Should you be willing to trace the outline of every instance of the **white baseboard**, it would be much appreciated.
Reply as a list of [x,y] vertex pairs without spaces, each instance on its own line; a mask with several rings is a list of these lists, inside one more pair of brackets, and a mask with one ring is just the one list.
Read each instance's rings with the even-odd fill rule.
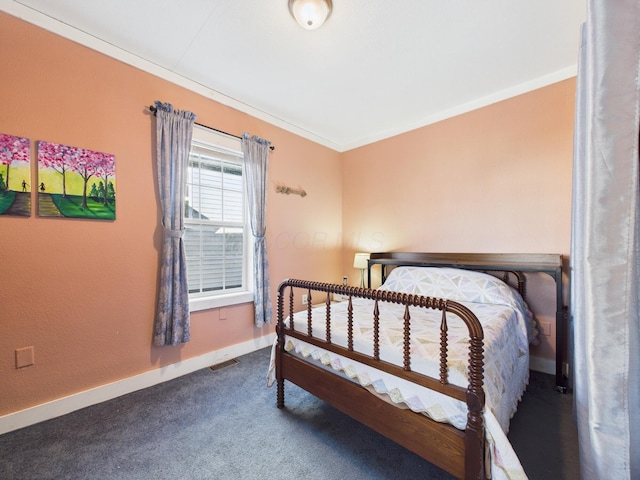
[[539,357],[531,356],[530,359],[530,369],[536,371],[553,375],[557,374],[556,373],[556,361],[548,359]]
[[275,338],[275,333],[238,344],[151,371],[64,397],[9,414],[0,417],[0,434],[5,433],[44,421],[142,389],[165,382],[207,367],[212,366],[271,345]]
[[[0,417],[0,435],[15,430],[44,421],[139,390],[174,379],[201,369],[209,367],[268,346],[272,345],[276,334],[272,334],[215,351],[174,364],[111,383],[80,392]],[[543,358],[530,356],[530,369],[548,374],[555,375],[555,361]]]

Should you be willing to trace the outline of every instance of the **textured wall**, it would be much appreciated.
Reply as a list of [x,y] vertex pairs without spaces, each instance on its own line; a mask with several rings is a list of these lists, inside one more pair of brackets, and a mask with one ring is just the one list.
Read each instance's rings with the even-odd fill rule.
[[[197,122],[238,135],[245,131],[267,138],[277,147],[270,160],[267,229],[273,292],[285,277],[316,278],[323,281],[339,280],[341,273],[341,167],[339,154],[206,98],[11,17],[0,12],[0,132],[107,152],[116,155],[117,195],[117,219],[111,222],[31,217],[27,218],[0,216],[0,416],[15,411],[269,334],[274,328],[254,329],[252,303],[228,308],[222,318],[216,309],[192,314],[192,341],[182,346],[154,348],[151,344],[156,292],[160,237],[154,152],[154,120],[144,109],[158,99],[197,113]],[[28,346],[35,347],[35,365],[16,370],[14,350]],[[303,187],[309,194],[304,198],[274,193],[278,183]]]
[[[560,253],[568,256],[570,243],[571,189],[575,79],[570,79],[529,93],[343,154],[344,269],[352,271],[353,251],[379,251],[392,250],[446,252]],[[540,320],[554,322],[555,305],[553,284],[547,286],[544,276],[531,278],[530,302]],[[555,359],[555,330],[534,350],[533,355]]]

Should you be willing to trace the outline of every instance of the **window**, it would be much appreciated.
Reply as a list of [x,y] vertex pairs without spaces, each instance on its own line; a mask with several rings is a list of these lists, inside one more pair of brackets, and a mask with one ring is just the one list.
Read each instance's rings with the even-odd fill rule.
[[251,257],[249,247],[251,239],[243,175],[243,156],[240,139],[229,136],[195,125],[186,180],[185,215],[185,232],[184,239],[187,261],[187,277],[191,311],[251,301],[253,297],[250,287]]

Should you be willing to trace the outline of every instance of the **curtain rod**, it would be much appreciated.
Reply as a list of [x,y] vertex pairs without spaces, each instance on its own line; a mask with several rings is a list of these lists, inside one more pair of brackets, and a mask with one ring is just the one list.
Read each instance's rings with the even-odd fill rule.
[[[206,128],[213,131],[236,138],[241,140],[243,138],[242,137],[222,131],[223,130],[216,129],[212,127],[195,122],[193,122],[197,125],[201,127]],[[149,105],[149,110],[155,115],[157,110],[156,106],[151,105],[150,107]],[[271,145],[270,144],[269,148],[271,151],[275,150],[275,146]]]

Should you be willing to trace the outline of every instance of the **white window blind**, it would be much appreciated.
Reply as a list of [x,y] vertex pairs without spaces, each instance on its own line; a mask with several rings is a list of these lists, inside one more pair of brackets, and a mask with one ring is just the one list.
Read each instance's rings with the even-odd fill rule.
[[187,278],[190,296],[194,298],[223,295],[236,292],[247,292],[247,251],[248,232],[243,174],[243,156],[239,139],[231,139],[206,129],[194,127],[194,132],[188,167],[185,204],[185,232],[184,239],[187,261]]

